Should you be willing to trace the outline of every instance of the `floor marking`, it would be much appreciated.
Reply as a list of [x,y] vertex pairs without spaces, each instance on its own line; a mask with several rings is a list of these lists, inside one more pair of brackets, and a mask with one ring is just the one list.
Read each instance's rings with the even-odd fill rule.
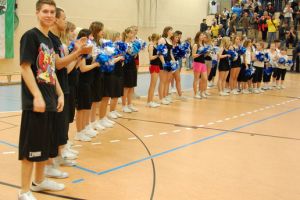
[[231,119],[232,118],[226,118],[225,120],[227,121]]
[[153,137],[153,135],[149,134],[151,135],[145,135],[144,137],[146,138]]
[[80,179],[78,179],[71,182],[73,183],[79,183],[84,181],[84,179],[82,178]]
[[207,125],[209,126],[214,124],[214,122],[209,122]]
[[100,142],[97,142],[93,143],[90,144],[94,145],[100,145],[102,143]]
[[73,145],[72,147],[76,148],[77,146],[79,148],[83,146],[81,145]]
[[173,130],[173,133],[177,133],[182,131],[181,130]]
[[222,120],[219,120],[215,122],[219,123],[222,123],[224,121]]
[[127,139],[129,140],[136,140],[138,138],[134,137],[130,137],[130,138]]
[[160,135],[167,135],[169,133],[165,132],[161,132],[161,133],[158,134]]
[[245,116],[244,112],[243,114],[240,114],[240,116]]
[[15,154],[17,152],[13,151],[9,151],[7,152],[3,152],[1,153],[5,155],[10,154]]
[[201,128],[205,126],[203,125],[197,125],[197,127]]
[[110,143],[115,143],[120,142],[120,140],[111,140]]
[[251,112],[247,112],[248,115],[249,113],[249,115],[253,113]]
[[238,116],[234,115],[236,116],[231,117],[234,119],[238,118]]
[[184,128],[187,130],[192,130],[192,128]]

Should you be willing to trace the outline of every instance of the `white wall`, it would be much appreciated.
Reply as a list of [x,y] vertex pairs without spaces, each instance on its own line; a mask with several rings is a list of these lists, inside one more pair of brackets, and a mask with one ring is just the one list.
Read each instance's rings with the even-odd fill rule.
[[[106,28],[113,29],[122,32],[127,27],[131,25],[136,25],[138,20],[138,2],[143,4],[145,0],[63,0],[56,0],[57,5],[65,10],[68,20],[73,22],[78,26],[88,28],[91,22],[97,20],[103,22]],[[203,18],[206,17],[207,13],[208,0],[157,0],[157,14],[156,27],[140,27],[139,37],[140,37],[146,40],[149,35],[154,32],[161,34],[164,27],[167,26],[173,26],[174,30],[181,30],[183,33],[183,38],[189,36],[194,37],[195,33],[199,30],[199,25]],[[18,13],[20,20],[20,24],[15,33],[15,58],[10,60],[0,60],[0,72],[9,71],[19,71],[19,44],[20,38],[25,31],[35,26],[37,22],[35,14],[35,0],[19,1]],[[146,52],[141,53],[141,65],[147,65],[148,61]],[[82,2],[87,2],[87,4],[83,4]]]

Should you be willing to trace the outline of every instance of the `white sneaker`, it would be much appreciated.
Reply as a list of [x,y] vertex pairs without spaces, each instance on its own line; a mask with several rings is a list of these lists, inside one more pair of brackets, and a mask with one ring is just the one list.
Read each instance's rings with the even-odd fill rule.
[[115,123],[115,122],[111,120],[106,117],[102,118],[109,123],[111,123],[113,126]]
[[160,103],[154,102],[152,103],[158,107],[160,107]]
[[92,121],[92,126],[95,130],[100,131],[104,130],[106,128],[104,127],[100,124],[99,125],[99,121],[94,121],[93,123]]
[[283,85],[281,85],[281,89],[285,89],[286,87]]
[[209,82],[208,85],[209,89],[210,88],[214,86],[213,82]]
[[239,94],[237,90],[235,89],[231,91],[231,94],[238,95]]
[[179,96],[178,99],[182,101],[187,101],[187,97],[186,97],[182,95],[183,96]]
[[108,117],[112,119],[117,119],[119,117],[112,111],[108,113]]
[[175,88],[173,86],[171,89],[171,93],[176,93],[177,92]]
[[98,132],[93,129],[89,124],[88,127],[87,125],[83,131],[86,135],[87,136],[91,138],[95,137],[98,133]]
[[202,98],[207,98],[207,96],[205,92],[202,92],[201,94]]
[[205,91],[205,94],[208,96],[212,95],[207,91]]
[[276,85],[276,89],[280,90],[281,88],[279,84],[277,87]]
[[115,110],[111,112],[115,112],[113,113],[118,117],[122,117],[122,115],[118,112]]
[[82,132],[77,132],[75,135],[74,140],[85,142],[90,142],[91,140],[91,138],[87,136],[84,132],[80,131]]
[[56,168],[52,165],[46,165],[45,168],[44,173],[46,177],[50,178],[54,178],[61,179],[68,178],[69,176],[70,175],[66,172],[63,172]]
[[65,185],[60,183],[55,182],[51,180],[45,179],[44,181],[39,184],[32,183],[31,187],[30,187],[32,191],[38,192],[43,191],[60,191],[64,189],[65,187]]
[[260,93],[259,89],[255,88],[253,91],[253,93],[258,94]]
[[197,99],[202,99],[201,95],[198,93],[193,97]]
[[226,92],[223,91],[218,94],[221,96],[228,96],[230,95]]
[[246,89],[245,89],[241,91],[243,92],[241,93],[246,94],[250,94],[250,92]]
[[170,95],[169,95],[166,97],[164,98],[171,103],[173,102],[172,96]]
[[122,99],[120,98],[118,98],[117,102],[118,104],[122,104]]
[[260,88],[258,89],[260,93],[264,93],[266,91],[262,90],[262,88]]
[[156,102],[149,102],[147,105],[148,107],[153,108],[159,107],[159,105],[157,104],[154,103]]
[[66,148],[65,147],[62,151],[61,156],[63,159],[73,160],[78,158],[78,156],[70,151]]
[[274,87],[270,86],[269,85],[268,90],[273,90],[273,88]]
[[72,147],[73,143],[69,140],[68,141],[65,148],[66,149],[76,155],[77,155],[80,153],[76,150],[72,149]]
[[128,105],[128,108],[133,112],[138,112],[138,109],[136,108],[132,105]]
[[171,103],[165,98],[164,97],[161,101],[161,104],[165,105],[169,105]]
[[107,122],[104,118],[100,120],[101,125],[105,127],[106,128],[111,128],[114,126],[112,124],[108,122]]
[[25,193],[20,194],[22,193],[19,193],[18,198],[18,200],[37,200],[33,195],[31,192],[32,191],[29,191]]
[[124,106],[123,108],[123,112],[126,113],[131,113],[133,111],[127,107],[129,106]]
[[228,93],[230,93],[231,90],[227,88],[225,88],[223,92]]
[[253,93],[254,91],[254,89],[252,88],[250,88],[248,89],[249,93]]
[[53,161],[54,165],[57,166],[66,166],[71,167],[76,165],[78,163],[74,160],[70,160],[64,159],[60,156],[53,159]]

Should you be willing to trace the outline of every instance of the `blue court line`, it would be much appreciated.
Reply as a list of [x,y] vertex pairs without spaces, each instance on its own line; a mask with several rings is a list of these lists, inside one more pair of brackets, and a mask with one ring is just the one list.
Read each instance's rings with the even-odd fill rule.
[[18,145],[13,144],[0,140],[0,144],[2,144],[16,148],[18,148]]
[[[97,175],[101,175],[109,173],[126,167],[151,159],[162,156],[169,153],[185,148],[208,140],[227,134],[231,133],[232,131],[236,131],[249,126],[256,124],[287,114],[295,111],[300,109],[300,107],[296,107],[298,108],[291,109],[287,111],[273,115],[269,117],[254,121],[243,125],[226,131],[207,137],[197,140],[193,142],[182,145],[156,154],[140,159],[121,165],[113,168],[96,173]],[[75,166],[78,168],[84,171],[91,173],[89,169],[83,167]],[[96,172],[92,171],[93,175],[94,174]],[[83,179],[82,181],[79,182],[83,182]]]
[[71,182],[73,183],[79,183],[84,181],[84,179],[82,178],[80,179],[78,179]]

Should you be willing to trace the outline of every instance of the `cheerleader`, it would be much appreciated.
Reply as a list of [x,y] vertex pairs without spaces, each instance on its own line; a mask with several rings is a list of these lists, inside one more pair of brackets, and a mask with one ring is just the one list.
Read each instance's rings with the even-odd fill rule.
[[[108,115],[110,118],[115,119],[122,116],[116,109],[117,103],[119,98],[123,96],[123,65],[124,63],[122,59],[118,60],[120,61],[115,62],[115,68],[112,74],[116,80],[117,81],[115,87],[111,89],[116,90],[110,92],[114,94],[112,96],[111,94],[110,108],[110,112]],[[114,42],[120,42],[121,40],[121,34],[118,32],[112,32],[111,35],[110,39]]]
[[[277,68],[276,67],[273,69],[272,80],[272,86],[275,87],[276,87],[276,81],[277,71],[276,73]],[[275,44],[275,48],[278,55],[280,52],[281,43],[280,40],[275,40],[274,42]]]
[[[229,88],[231,89],[231,93],[235,95],[237,95],[239,94],[238,89],[238,84],[237,82],[238,76],[240,72],[242,63],[241,62],[241,56],[238,52],[238,55],[236,59],[231,62],[230,76],[229,81]],[[233,46],[232,46],[234,51],[236,52],[240,49],[241,43],[241,37],[239,36],[235,36],[233,40]]]
[[155,87],[156,87],[157,80],[159,76],[160,72],[160,68],[161,62],[159,56],[158,54],[157,56],[157,49],[156,49],[158,42],[160,38],[160,35],[153,33],[149,38],[150,43],[148,47],[149,55],[150,65],[149,69],[151,76],[150,84],[148,92],[147,106],[148,106],[151,108],[155,108],[160,106],[161,105],[153,101]]
[[[77,90],[77,111],[76,122],[77,132],[74,139],[80,141],[88,142],[91,141],[91,138],[96,136],[97,132],[93,130],[91,130],[89,125],[92,102],[92,86],[94,78],[94,69],[98,69],[100,63],[93,63],[93,59],[92,55],[88,55],[82,59],[79,64],[79,78]],[[91,31],[87,29],[82,29],[78,35],[78,39],[82,37],[88,37],[91,35]]]
[[[207,68],[207,75],[211,75],[210,74],[212,67],[212,56],[211,52],[212,48],[212,44],[210,35],[206,34],[208,33],[203,33],[204,35],[204,46],[208,48],[209,48],[209,54],[208,52],[205,56],[205,64]],[[206,85],[207,88],[207,80],[204,84],[201,79],[199,82],[199,91],[201,87],[201,83],[202,84]],[[206,97],[206,95],[210,95],[210,94],[205,88],[205,92],[204,93]]]
[[[194,40],[194,44],[192,52],[192,55],[194,59],[193,65],[194,75],[193,87],[194,91],[194,98],[199,99],[203,98],[202,97],[206,98],[207,97],[205,93],[205,92],[207,85],[207,68],[205,64],[205,55],[207,54],[208,50],[204,45],[204,34],[200,32],[198,32],[195,37]],[[200,93],[197,92],[197,88],[200,75],[201,75],[201,79],[202,83],[200,89]]]
[[273,41],[270,45],[270,49],[267,52],[270,58],[270,60],[267,64],[266,62],[266,67],[264,71],[263,80],[264,84],[263,89],[266,90],[270,90],[274,89],[269,84],[272,76],[272,72],[277,68],[278,54],[276,50],[276,47],[274,42]]
[[[123,90],[123,88],[121,88],[119,83],[120,83],[119,79],[116,73],[118,69],[120,66],[117,65],[121,65],[122,68],[122,61],[124,60],[124,56],[118,55],[113,59],[113,62],[117,64],[115,69],[111,72],[102,72],[103,80],[103,96],[100,104],[99,115],[100,120],[99,121],[100,125],[101,125],[106,128],[112,128],[115,122],[114,122],[110,120],[106,117],[107,108],[109,100],[112,99],[112,104],[116,105],[118,97],[120,97],[122,93],[121,90]],[[105,35],[106,35],[105,39],[109,39],[112,40],[113,34],[113,33],[107,31]],[[113,119],[115,119],[118,117],[115,112],[110,112],[109,117]]]
[[258,94],[264,92],[261,88],[261,83],[263,75],[264,63],[264,43],[262,42],[256,44],[256,50],[254,54],[253,53],[252,58],[254,62],[253,64],[255,68],[255,72],[254,75],[252,82],[253,82],[254,90],[253,92],[256,94]]
[[[137,69],[136,65],[135,58],[137,55],[133,56],[129,54],[129,52],[127,52],[127,56],[129,59],[124,61],[126,62],[125,63],[123,67],[123,80],[124,80],[123,84],[124,90],[122,100],[123,112],[127,113],[136,112],[139,110],[132,105],[132,100],[134,91],[134,87],[138,86],[137,85]],[[129,47],[132,46],[132,43],[135,38],[133,29],[129,27],[129,28],[124,29],[126,30],[122,33],[122,40],[127,43]],[[130,47],[129,50],[130,51]]]
[[282,47],[280,50],[280,54],[279,52],[278,57],[276,75],[276,88],[279,89],[283,89],[285,88],[284,83],[285,77],[287,70],[287,64],[288,58],[287,53],[287,49],[286,47]]
[[[172,83],[171,85],[174,85],[174,80],[176,83],[176,87],[178,95],[180,100],[184,101],[187,99],[183,96],[182,95],[181,82],[180,71],[181,73],[182,63],[182,58],[177,58],[175,55],[174,57],[175,61],[178,61],[179,65],[179,69],[174,72],[173,71],[172,78]],[[175,31],[175,32],[171,38],[172,43],[173,45],[173,49],[178,46],[181,45],[180,39],[182,32],[178,31]],[[174,86],[172,86],[173,89]],[[171,90],[172,92],[172,89]]]
[[219,71],[218,88],[220,96],[226,96],[230,95],[228,93],[224,91],[226,82],[226,78],[228,75],[230,69],[229,58],[231,57],[228,53],[228,51],[230,47],[231,44],[230,39],[229,37],[223,37],[221,41],[220,50],[218,54],[219,66]]
[[161,104],[166,105],[171,104],[172,100],[171,96],[168,96],[169,84],[172,77],[172,69],[169,67],[165,67],[166,63],[172,62],[176,62],[175,61],[172,51],[173,46],[172,43],[171,38],[173,35],[173,28],[169,26],[166,26],[163,31],[162,37],[157,44],[161,44],[166,45],[167,49],[167,56],[160,55],[159,57],[161,61],[161,65],[160,68],[162,71],[162,73],[160,77],[159,88],[159,96],[161,103]]
[[214,39],[213,42],[212,50],[213,49],[211,56],[212,56],[212,67],[208,77],[208,87],[213,87],[214,85],[214,81],[216,74],[218,64],[218,60],[217,56],[219,49],[218,44],[218,40],[216,39]]
[[252,44],[251,40],[246,40],[243,45],[246,49],[245,55],[244,57],[244,61],[242,64],[241,70],[238,77],[241,87],[242,91],[242,94],[248,94],[250,93],[248,89],[249,84],[248,83],[249,79],[251,79],[252,78],[248,75],[246,75],[246,70],[247,70],[251,67],[252,59]]

